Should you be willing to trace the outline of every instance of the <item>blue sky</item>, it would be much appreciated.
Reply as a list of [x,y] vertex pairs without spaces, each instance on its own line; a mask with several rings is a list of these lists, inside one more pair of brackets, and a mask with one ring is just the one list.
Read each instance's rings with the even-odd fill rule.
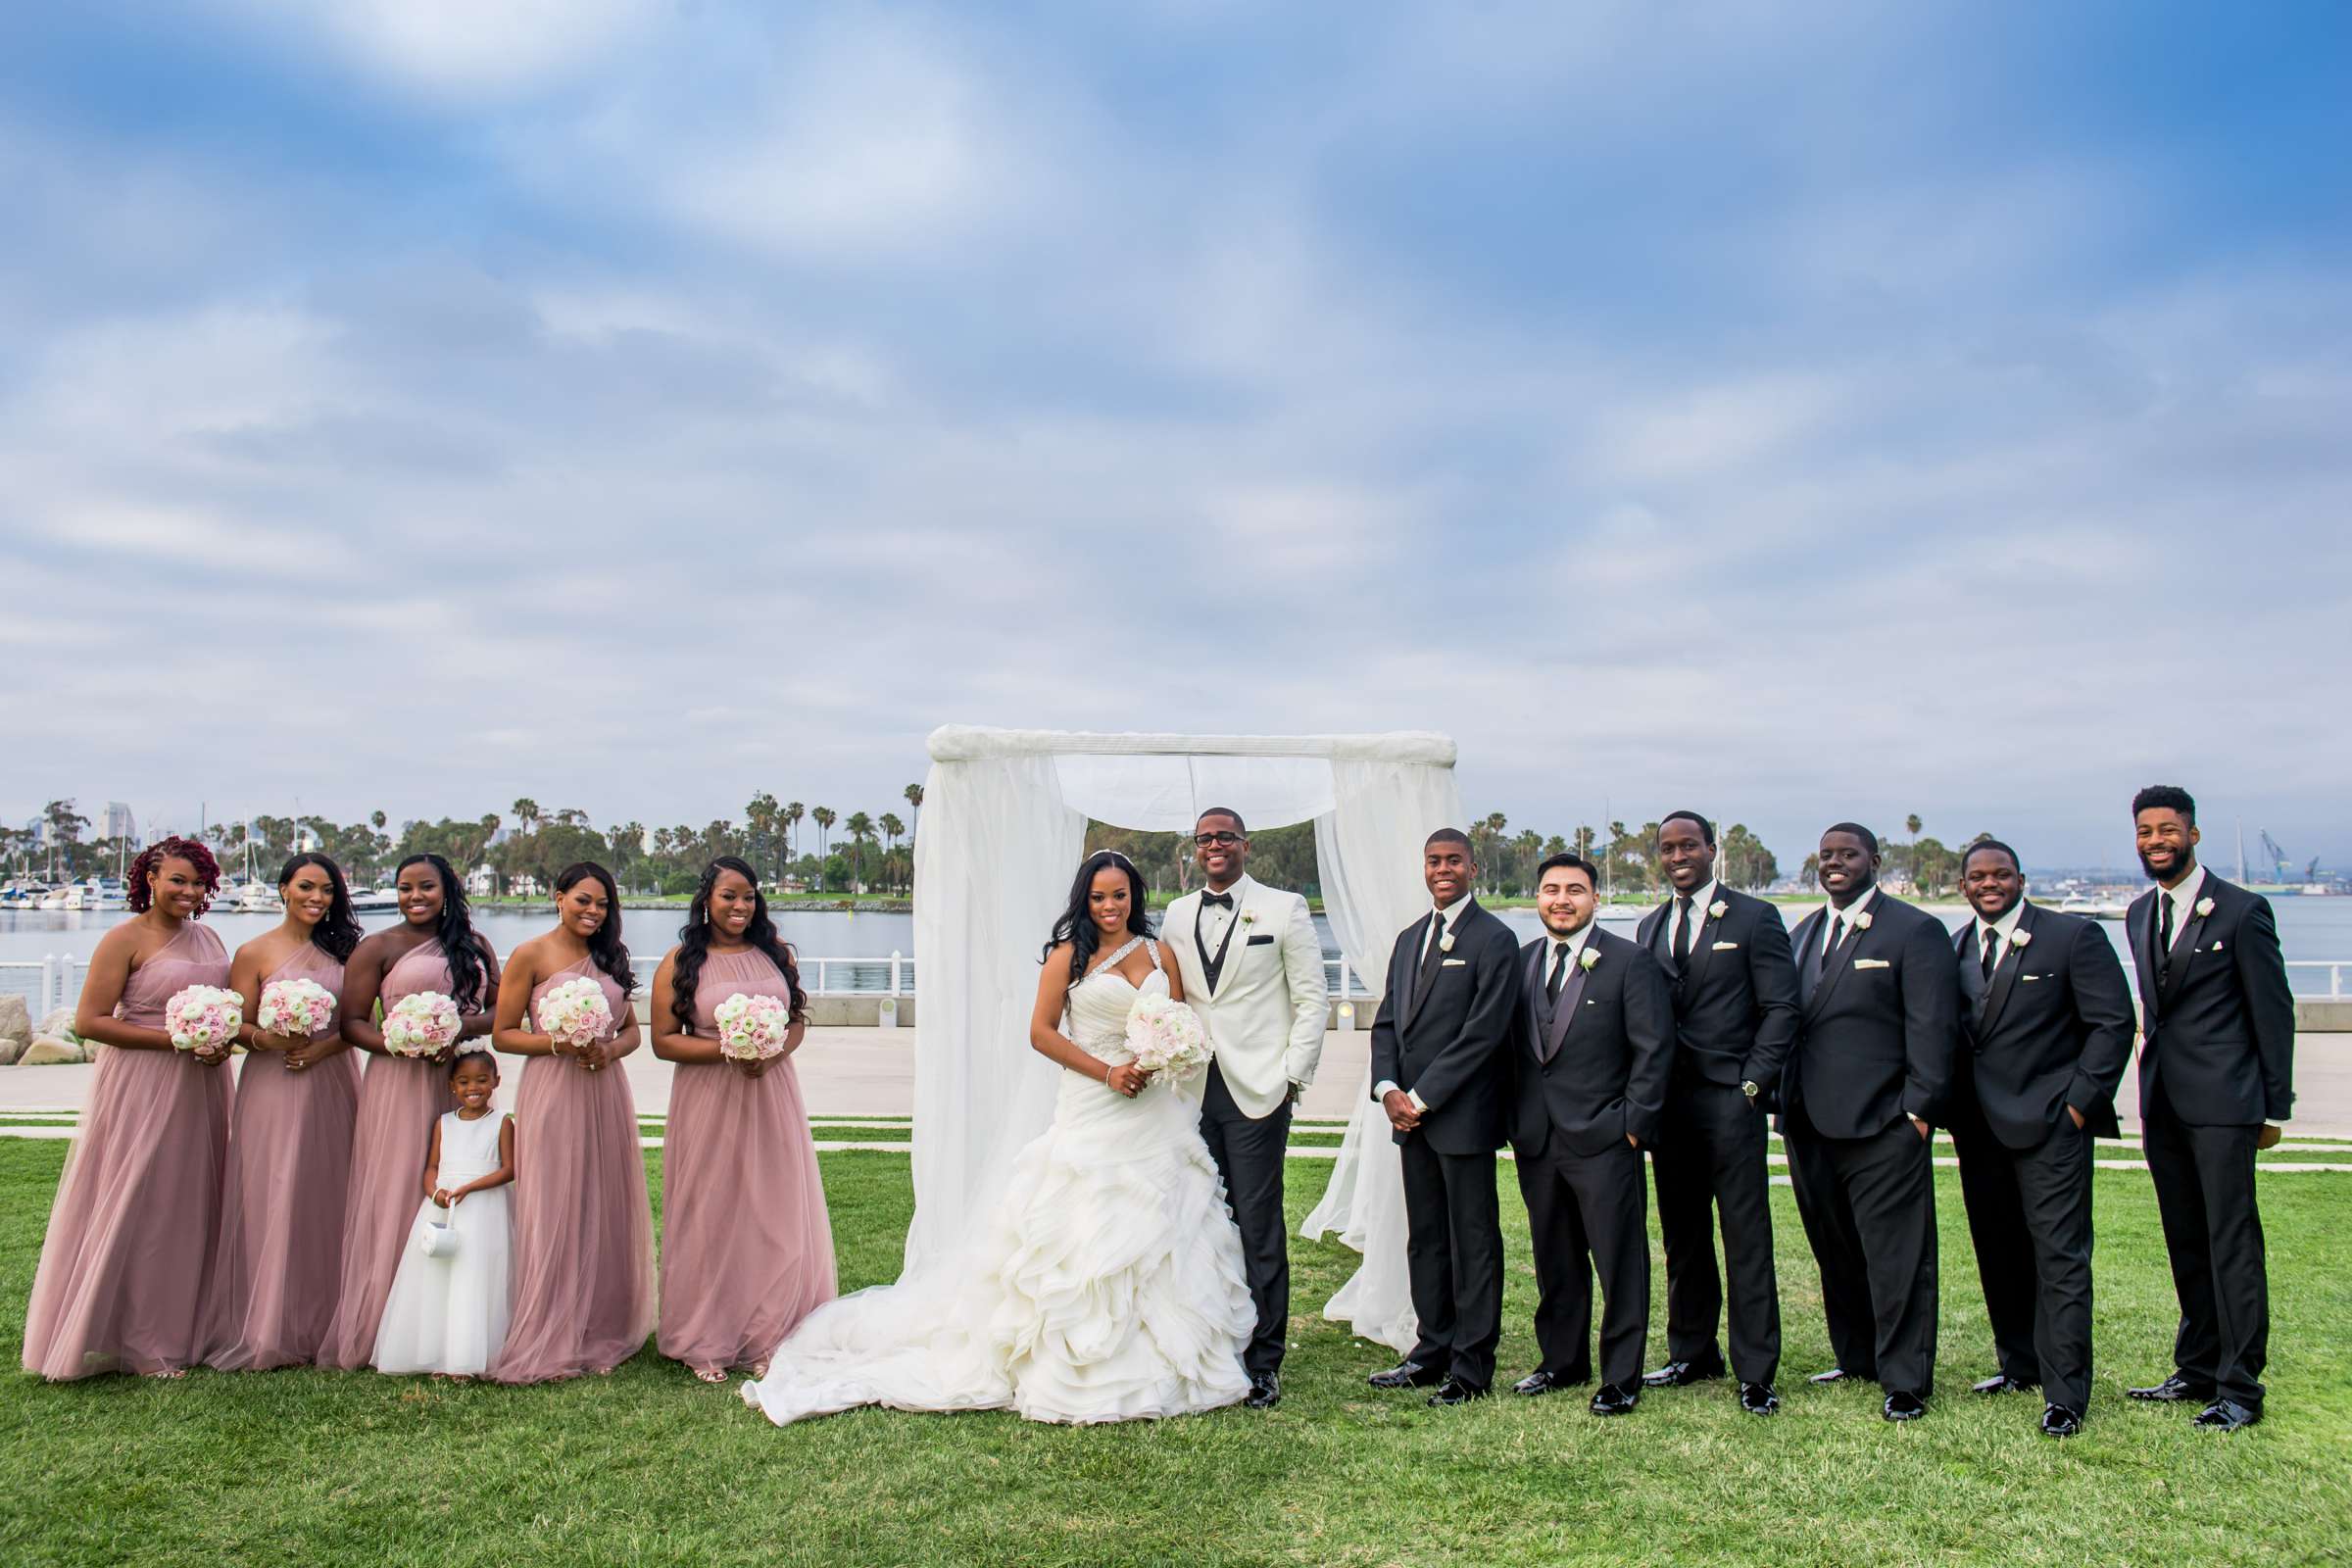
[[63,792],[171,817],[281,809],[467,814],[524,794],[611,820],[707,821],[761,789],[845,810],[893,805],[937,722],[1211,732],[1443,728],[1458,737],[1467,802],[1548,831],[1689,805],[1751,823],[1790,864],[1829,819],[2001,832],[2037,862],[2128,860],[2128,794],[2159,777],[2341,865],[2352,465],[2351,13],[2336,5],[1696,5],[760,7],[642,0],[225,0],[173,6],[93,4],[12,18],[0,56],[0,816]]

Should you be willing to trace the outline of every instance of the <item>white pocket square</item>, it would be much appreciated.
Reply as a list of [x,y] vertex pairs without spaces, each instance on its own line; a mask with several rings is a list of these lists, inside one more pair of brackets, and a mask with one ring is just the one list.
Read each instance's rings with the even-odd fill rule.
[[1729,951],[1737,951],[1740,945],[1735,942],[1719,941],[1712,944],[1712,951],[1720,952]]
[[1882,969],[1891,967],[1890,960],[1867,958],[1856,958],[1853,963],[1853,967],[1857,969]]
[[2034,982],[2047,977],[2046,976],[2027,973],[2021,973],[2019,979],[2023,982]]
[[2224,945],[2221,941],[2217,940],[2210,951],[2217,952],[2222,952],[2224,949]]
[[1465,966],[1468,960],[1447,957],[1442,960],[1442,967]]

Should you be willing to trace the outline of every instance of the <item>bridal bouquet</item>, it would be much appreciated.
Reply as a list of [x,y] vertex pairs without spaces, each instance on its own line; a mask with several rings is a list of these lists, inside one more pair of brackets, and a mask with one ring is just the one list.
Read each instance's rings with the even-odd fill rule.
[[386,1050],[393,1054],[406,1057],[424,1057],[438,1053],[456,1042],[463,1024],[459,1011],[452,998],[433,992],[419,992],[404,997],[385,1012],[381,1032]]
[[724,1000],[713,1012],[722,1055],[732,1059],[751,1060],[774,1057],[782,1052],[790,1025],[789,1010],[784,1002],[772,996],[736,993]]
[[335,995],[314,980],[300,978],[270,982],[262,990],[256,1023],[265,1032],[290,1038],[310,1039],[331,1024],[336,1015],[337,1002]]
[[562,1045],[580,1047],[595,1043],[611,1032],[613,1020],[611,1008],[600,985],[584,975],[556,987],[539,1000],[534,1008],[540,1030]]
[[226,1046],[232,1042],[242,1022],[242,997],[235,991],[200,985],[183,989],[169,1000],[165,1014],[166,1026],[173,1048],[186,1051]]
[[1198,1016],[1188,1004],[1157,994],[1146,994],[1135,1003],[1126,1021],[1125,1040],[1138,1067],[1150,1072],[1185,1073],[1208,1063],[1212,1051]]

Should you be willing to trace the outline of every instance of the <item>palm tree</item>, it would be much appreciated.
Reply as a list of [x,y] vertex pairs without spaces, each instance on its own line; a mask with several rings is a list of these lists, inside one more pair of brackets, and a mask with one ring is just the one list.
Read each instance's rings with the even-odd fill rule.
[[885,867],[889,866],[896,854],[896,845],[899,838],[906,833],[906,824],[893,813],[884,812],[878,820],[878,825],[886,839]]
[[850,836],[853,849],[853,881],[857,891],[863,892],[862,861],[861,847],[874,838],[875,830],[873,821],[864,811],[858,811],[851,815],[844,824],[844,829]]
[[903,792],[906,801],[909,802],[913,828],[919,828],[919,812],[924,794],[923,786],[918,783],[909,783]]
[[533,799],[525,797],[516,800],[511,807],[511,811],[516,818],[521,831],[529,832],[541,815],[541,808]]
[[811,810],[810,815],[818,827],[820,843],[817,857],[819,892],[824,890],[823,866],[826,856],[826,834],[837,818],[837,814],[831,808],[820,806]]
[[794,841],[798,823],[806,816],[806,809],[802,802],[794,801],[787,804],[782,809],[780,816],[787,833],[787,857],[796,856]]
[[763,848],[772,849],[776,830],[781,818],[781,808],[772,794],[763,790],[756,794],[746,807],[746,815],[756,855]]

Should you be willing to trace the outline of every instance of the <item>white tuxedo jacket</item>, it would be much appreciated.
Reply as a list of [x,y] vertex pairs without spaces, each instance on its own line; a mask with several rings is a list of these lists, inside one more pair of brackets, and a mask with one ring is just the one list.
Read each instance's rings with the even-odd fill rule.
[[1290,1083],[1310,1084],[1318,1063],[1327,1022],[1328,997],[1321,948],[1303,896],[1267,887],[1245,875],[1233,887],[1236,922],[1213,995],[1201,956],[1200,897],[1197,891],[1173,901],[1159,928],[1164,949],[1175,956],[1186,1000],[1200,1015],[1213,1047],[1216,1063],[1239,1109],[1253,1119],[1269,1115],[1284,1102]]

